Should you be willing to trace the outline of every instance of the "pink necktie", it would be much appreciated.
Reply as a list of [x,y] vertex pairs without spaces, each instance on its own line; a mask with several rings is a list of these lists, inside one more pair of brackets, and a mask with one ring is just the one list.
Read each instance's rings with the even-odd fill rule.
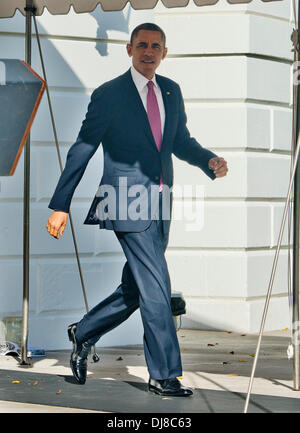
[[[152,132],[158,151],[162,150],[161,149],[162,139],[161,120],[159,108],[156,96],[153,88],[154,84],[152,81],[148,81],[147,86],[148,86],[147,101],[147,112],[150,125]],[[159,191],[162,191],[163,185],[162,176],[161,174],[160,180],[160,184]]]

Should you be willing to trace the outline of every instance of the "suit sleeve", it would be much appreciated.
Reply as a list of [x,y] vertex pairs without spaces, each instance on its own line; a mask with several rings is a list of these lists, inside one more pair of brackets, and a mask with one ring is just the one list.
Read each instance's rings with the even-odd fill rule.
[[211,169],[209,168],[208,163],[210,159],[217,156],[217,155],[207,149],[203,148],[197,141],[195,138],[191,137],[186,125],[187,121],[184,105],[183,98],[179,87],[178,86],[179,96],[179,120],[175,138],[173,145],[173,152],[176,157],[202,169],[206,175],[208,175],[212,180],[216,177]]
[[105,103],[103,93],[103,89],[100,87],[93,92],[84,121],[83,122],[78,136],[76,142],[72,145],[67,154],[66,163],[60,177],[54,193],[48,206],[51,209],[69,212],[71,201],[75,190],[83,175],[89,161],[96,151],[109,125],[110,116],[109,109],[109,104]]

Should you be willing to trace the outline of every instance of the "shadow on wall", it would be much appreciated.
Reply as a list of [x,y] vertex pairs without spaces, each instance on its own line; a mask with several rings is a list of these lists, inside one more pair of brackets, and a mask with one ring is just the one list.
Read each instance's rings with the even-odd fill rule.
[[127,11],[122,12],[105,12],[98,6],[90,15],[95,19],[98,25],[96,37],[97,39],[101,39],[101,42],[97,42],[95,47],[101,56],[108,56],[108,50],[107,45],[104,41],[108,39],[108,31],[113,30],[123,32],[127,34],[129,33],[129,23],[132,7],[128,7]]
[[[120,39],[125,41],[128,37],[131,11],[131,7],[119,12],[105,12],[98,6],[90,15],[96,20],[97,24],[96,39],[95,48],[100,57],[104,57],[109,58],[109,30],[121,32]],[[48,82],[50,86],[56,87],[58,82],[63,87],[77,89],[83,89],[85,85],[78,74],[72,68],[58,50],[56,46],[51,39],[46,38],[42,40],[42,48],[44,53],[48,53],[45,59],[45,64],[48,75]],[[55,106],[55,116],[60,142],[74,142],[85,115],[89,100],[86,95],[86,101],[67,107],[71,110],[66,112],[61,104]],[[37,129],[41,130],[41,135],[45,135],[45,121],[47,124],[46,130],[50,131],[49,141],[52,136],[52,129],[49,116],[47,114],[47,106],[44,109],[43,105],[47,105],[45,96],[42,102],[42,106],[37,114],[38,120],[34,125],[34,133]],[[35,39],[33,39],[34,44],[33,51],[33,64],[38,73],[42,74],[38,52]],[[39,22],[39,30],[42,35],[46,31]],[[103,82],[114,77],[113,73],[111,77],[104,74]],[[128,58],[124,50],[124,59]],[[100,81],[92,87],[102,84]],[[116,74],[125,72],[122,69]],[[97,69],[102,63],[96,64]],[[42,136],[37,139],[43,141]],[[43,117],[40,114],[43,109]],[[85,94],[82,94],[83,99]],[[116,72],[114,67],[114,74]]]

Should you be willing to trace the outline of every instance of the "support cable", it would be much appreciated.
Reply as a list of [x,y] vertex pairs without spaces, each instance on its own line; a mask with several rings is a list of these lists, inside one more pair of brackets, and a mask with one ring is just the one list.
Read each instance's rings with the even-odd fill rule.
[[250,379],[248,389],[246,400],[244,408],[244,413],[246,413],[248,407],[250,395],[252,387],[255,370],[259,353],[261,342],[263,332],[269,304],[276,270],[278,261],[279,253],[281,245],[284,229],[289,207],[292,190],[297,164],[299,153],[300,137],[300,133],[298,136],[296,150],[292,168],[292,171],[289,184],[288,193],[286,199],[278,240],[275,254],[267,293],[259,334],[257,346]]

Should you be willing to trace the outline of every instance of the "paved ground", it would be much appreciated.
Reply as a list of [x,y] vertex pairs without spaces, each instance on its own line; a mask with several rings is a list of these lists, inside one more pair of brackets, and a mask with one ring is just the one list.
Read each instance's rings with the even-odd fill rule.
[[[205,412],[209,413],[228,412],[241,413],[243,409],[257,342],[257,335],[246,335],[237,333],[188,330],[180,330],[178,334],[182,355],[184,369],[182,383],[194,389],[194,397],[186,399],[165,399],[147,394],[148,373],[145,364],[142,346],[127,346],[111,348],[98,347],[97,351],[101,358],[98,363],[89,362],[87,383],[83,386],[75,383],[69,367],[69,359],[70,351],[48,351],[45,358],[34,358],[30,367],[21,367],[16,358],[4,356],[0,357],[0,412],[35,412],[120,412]],[[300,391],[293,391],[293,361],[287,359],[286,351],[290,341],[290,330],[264,333],[249,405],[249,412],[300,412]]]

